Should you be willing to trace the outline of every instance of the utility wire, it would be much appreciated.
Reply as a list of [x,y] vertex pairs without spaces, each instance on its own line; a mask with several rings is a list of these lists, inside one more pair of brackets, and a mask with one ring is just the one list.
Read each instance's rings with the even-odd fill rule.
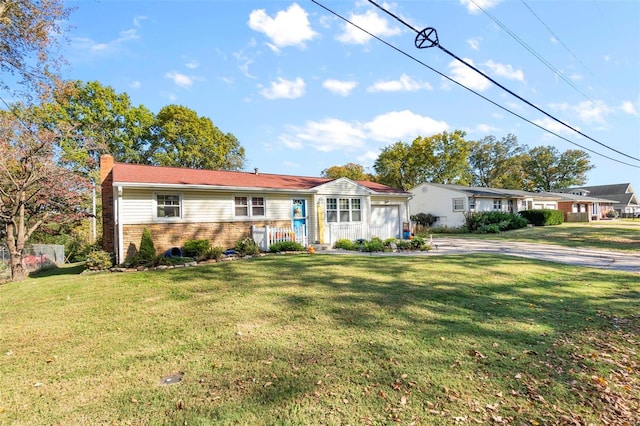
[[[428,28],[422,31],[417,30],[395,15],[382,7],[372,0],[367,1],[372,4],[387,14],[393,17],[413,31],[417,33],[416,42],[416,47],[423,48],[418,45],[418,37],[424,37],[431,44],[423,47],[437,47],[447,54],[484,77],[508,93],[560,124],[566,127],[584,137],[600,145],[625,157],[638,161],[640,161],[640,158],[634,157],[609,146],[587,135],[579,130],[555,117],[514,92],[492,78],[476,67],[456,55],[452,52],[442,46],[437,39],[437,32],[432,28]],[[435,35],[435,40],[428,37]]]
[[[583,91],[561,71],[556,68],[547,60],[524,41],[514,32],[493,15],[480,5],[474,0],[470,0],[473,4],[497,24],[515,40],[541,62],[554,73],[580,94],[593,103],[599,106],[604,111],[608,111],[607,107],[596,101]],[[530,7],[530,11],[546,26]],[[525,3],[527,7],[529,6]]]
[[488,102],[510,114],[523,120],[534,126],[567,142],[594,154],[621,164],[636,168],[640,168],[640,166],[635,165],[619,160],[585,147],[546,128],[514,112],[490,99],[478,92],[466,86],[402,50],[368,31],[324,5],[316,0],[309,0],[313,3],[342,20],[360,30],[401,54],[419,64],[429,69],[442,77],[476,95]]
[[594,74],[578,57],[551,29],[536,13],[529,5],[525,0],[520,0],[526,7],[537,19],[548,31],[554,38],[556,40],[560,43],[571,56],[575,59],[588,71],[593,75]]

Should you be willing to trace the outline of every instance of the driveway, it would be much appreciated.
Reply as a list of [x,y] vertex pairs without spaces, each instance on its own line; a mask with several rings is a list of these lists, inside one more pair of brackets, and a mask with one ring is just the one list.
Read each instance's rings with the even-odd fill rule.
[[[585,248],[576,248],[547,244],[499,240],[448,238],[441,238],[433,237],[433,245],[434,249],[428,252],[376,253],[371,254],[375,255],[428,256],[454,254],[477,253],[491,253],[535,259],[580,266],[640,273],[640,253],[625,252]],[[317,253],[348,254],[360,254],[362,253],[339,250],[317,251]]]

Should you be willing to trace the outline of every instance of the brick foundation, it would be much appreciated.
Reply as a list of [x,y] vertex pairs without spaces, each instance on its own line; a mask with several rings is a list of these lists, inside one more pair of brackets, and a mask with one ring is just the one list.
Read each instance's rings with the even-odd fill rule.
[[137,253],[144,229],[147,228],[150,232],[157,254],[165,252],[173,247],[183,247],[184,242],[190,240],[209,240],[212,246],[221,246],[225,248],[233,248],[237,241],[251,236],[251,225],[262,227],[268,226],[275,227],[291,227],[290,220],[276,221],[235,222],[217,223],[160,223],[123,226],[123,246],[126,258]]

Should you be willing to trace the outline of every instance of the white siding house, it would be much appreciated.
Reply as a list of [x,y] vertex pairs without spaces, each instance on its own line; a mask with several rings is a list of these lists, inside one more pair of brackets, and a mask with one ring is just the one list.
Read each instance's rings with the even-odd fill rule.
[[435,216],[437,220],[433,225],[437,227],[458,227],[464,225],[464,216],[466,212],[476,212],[499,211],[515,213],[523,210],[538,209],[557,209],[559,196],[547,193],[541,194],[515,190],[477,187],[469,187],[458,185],[424,183],[415,187],[409,191],[413,196],[409,203],[410,215],[425,213]]

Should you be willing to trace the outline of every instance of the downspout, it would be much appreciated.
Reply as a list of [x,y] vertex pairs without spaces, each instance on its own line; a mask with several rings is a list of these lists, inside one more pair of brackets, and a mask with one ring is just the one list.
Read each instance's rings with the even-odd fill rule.
[[114,197],[114,201],[116,204],[115,212],[116,210],[116,219],[115,221],[116,227],[115,234],[116,232],[117,254],[118,264],[124,263],[124,244],[123,240],[122,213],[122,201],[123,187],[118,185],[116,197]]

